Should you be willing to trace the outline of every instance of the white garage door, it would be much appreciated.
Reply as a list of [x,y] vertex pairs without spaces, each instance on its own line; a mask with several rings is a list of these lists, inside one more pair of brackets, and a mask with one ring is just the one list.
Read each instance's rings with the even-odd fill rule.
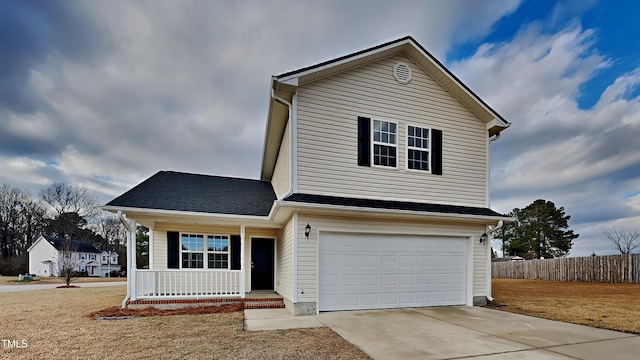
[[466,257],[467,239],[439,237],[337,233],[323,233],[319,236],[319,311],[450,305],[464,305],[466,297]]

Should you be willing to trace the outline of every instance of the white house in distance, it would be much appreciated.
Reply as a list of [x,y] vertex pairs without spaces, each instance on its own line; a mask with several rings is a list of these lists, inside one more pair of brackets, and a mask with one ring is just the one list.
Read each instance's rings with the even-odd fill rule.
[[29,273],[40,277],[47,276],[57,276],[57,262],[65,248],[69,250],[71,257],[77,259],[77,272],[87,272],[88,276],[104,277],[111,271],[120,270],[120,265],[118,265],[118,254],[114,252],[101,251],[95,248],[91,243],[84,241],[57,238],[46,236],[41,236],[32,245],[28,250],[29,258]]
[[[489,235],[509,217],[489,209],[489,145],[510,125],[410,36],[354,53],[272,77],[270,87],[260,180],[161,171],[105,205],[104,209],[118,214],[129,230],[128,293],[123,304],[185,302],[218,297],[242,297],[256,290],[271,290],[281,295],[287,309],[297,316],[327,311],[451,305],[482,305],[491,299]],[[149,227],[149,269],[135,269],[135,223]]]

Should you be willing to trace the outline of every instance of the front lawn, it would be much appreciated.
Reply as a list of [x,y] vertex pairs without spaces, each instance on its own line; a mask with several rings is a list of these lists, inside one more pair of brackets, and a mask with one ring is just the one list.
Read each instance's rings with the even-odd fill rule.
[[119,305],[124,297],[125,285],[105,287],[39,290],[0,294],[1,301],[0,314],[1,319],[0,338],[19,341],[26,340],[27,347],[9,349],[0,344],[0,358],[15,359],[57,359],[61,358],[120,359],[300,359],[369,359],[364,353],[327,328],[250,332],[243,331],[243,312],[195,315],[156,316],[124,320],[95,320],[89,317],[92,312]]
[[[18,282],[18,276],[0,276],[0,286],[5,285],[32,284],[48,284],[52,283],[54,284],[58,283],[62,285],[65,284],[64,278],[54,277],[35,277],[33,281],[26,281]],[[83,283],[98,282],[126,282],[127,278],[111,278],[89,277],[77,277],[72,279],[72,284],[78,283],[79,284]]]
[[640,284],[591,283],[587,282],[560,282],[536,280],[508,279],[492,279],[492,294],[496,303],[507,305],[499,309],[506,311],[555,320],[632,333],[640,334]]

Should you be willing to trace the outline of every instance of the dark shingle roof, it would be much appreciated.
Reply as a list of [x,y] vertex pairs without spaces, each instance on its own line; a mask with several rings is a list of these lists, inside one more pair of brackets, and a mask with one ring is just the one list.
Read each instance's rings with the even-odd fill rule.
[[59,238],[47,236],[42,236],[58,250],[65,250],[65,242],[69,246],[67,250],[75,252],[96,253],[101,253],[101,251],[94,247],[90,242],[77,240]]
[[246,215],[267,216],[276,198],[274,191],[270,183],[257,180],[183,173],[168,171],[161,171],[105,205],[109,206],[182,211],[239,215]]
[[420,203],[399,201],[338,197],[295,193],[290,195],[282,200],[293,202],[311,203],[329,205],[369,208],[403,210],[410,211],[468,215],[506,217],[507,216],[487,208],[463,206]]

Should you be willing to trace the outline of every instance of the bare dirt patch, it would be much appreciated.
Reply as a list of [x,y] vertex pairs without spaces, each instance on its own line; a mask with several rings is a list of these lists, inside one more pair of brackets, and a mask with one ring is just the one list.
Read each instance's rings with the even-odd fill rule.
[[492,279],[492,294],[496,303],[507,306],[497,308],[500,310],[555,320],[632,333],[640,334],[640,284],[589,283],[585,282],[560,282],[536,280],[508,279]]
[[240,303],[236,304],[228,304],[205,306],[187,307],[179,309],[161,310],[153,308],[138,309],[122,308],[120,306],[116,306],[90,313],[89,317],[96,319],[98,318],[113,317],[141,317],[160,316],[183,315],[198,315],[207,314],[226,313],[243,311],[243,304]]
[[0,358],[5,359],[174,359],[370,359],[367,355],[328,328],[301,329],[249,332],[243,331],[244,319],[243,312],[239,311],[224,313],[144,317],[119,321],[97,321],[90,318],[90,314],[120,305],[126,290],[124,286],[81,288],[70,291],[63,289],[37,290],[2,294],[0,338],[26,340],[29,347],[16,349],[0,348]]

